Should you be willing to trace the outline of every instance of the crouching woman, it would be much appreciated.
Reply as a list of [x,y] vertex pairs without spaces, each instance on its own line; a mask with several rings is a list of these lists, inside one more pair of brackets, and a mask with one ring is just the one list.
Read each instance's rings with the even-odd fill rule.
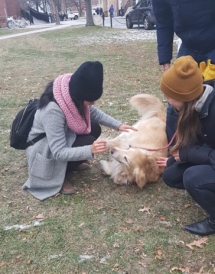
[[93,159],[93,154],[102,153],[106,151],[106,141],[98,139],[101,133],[100,124],[117,130],[126,131],[130,129],[136,130],[133,127],[123,124],[93,106],[95,101],[101,97],[103,90],[103,66],[99,61],[93,62],[87,61],[80,66],[73,74],[65,74],[58,77],[52,82],[48,84],[39,101],[39,108],[36,112],[32,128],[28,137],[28,141],[45,132],[47,136],[26,149],[29,178],[22,188],[30,192],[36,199],[43,200],[59,193],[66,194],[72,194],[76,192],[75,187],[68,181],[67,176],[69,172],[76,170],[82,170],[87,168],[86,160]]
[[171,151],[173,156],[168,159],[160,158],[157,162],[159,166],[167,166],[163,174],[163,182],[169,186],[180,189],[185,189],[193,199],[197,203],[207,212],[208,216],[207,218],[189,225],[184,226],[184,230],[197,235],[205,236],[215,233],[215,125],[215,91],[211,85],[203,85],[203,79],[197,64],[191,56],[185,56],[177,59],[167,72],[162,77],[160,87],[166,98],[169,104],[171,104],[179,114],[177,129],[177,139],[175,144]]

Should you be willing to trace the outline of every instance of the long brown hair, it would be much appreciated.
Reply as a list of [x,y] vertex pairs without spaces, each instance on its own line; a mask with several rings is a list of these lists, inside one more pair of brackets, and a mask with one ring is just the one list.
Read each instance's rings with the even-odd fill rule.
[[176,143],[171,150],[171,152],[173,152],[184,146],[189,145],[197,144],[198,142],[198,137],[202,136],[201,125],[198,112],[195,109],[196,102],[198,101],[199,97],[194,100],[190,102],[185,102],[182,110],[180,110],[179,115],[177,126],[177,132]]

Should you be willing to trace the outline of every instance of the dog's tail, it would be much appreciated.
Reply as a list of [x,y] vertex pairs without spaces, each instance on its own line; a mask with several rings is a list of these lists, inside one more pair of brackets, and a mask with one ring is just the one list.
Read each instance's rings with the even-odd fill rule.
[[146,119],[150,118],[154,116],[159,116],[163,114],[165,114],[164,109],[164,107],[162,103],[156,96],[149,94],[138,94],[132,97],[131,96],[130,102],[131,106],[137,110],[139,115],[142,116],[142,119]]

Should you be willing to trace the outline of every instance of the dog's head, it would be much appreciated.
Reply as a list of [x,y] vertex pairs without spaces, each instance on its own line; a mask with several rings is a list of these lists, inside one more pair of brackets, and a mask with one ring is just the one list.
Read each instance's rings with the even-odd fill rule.
[[123,150],[118,148],[112,148],[111,151],[111,156],[117,161],[123,165],[126,171],[128,178],[129,182],[136,182],[139,187],[141,188],[148,182],[155,182],[158,180],[159,176],[160,173],[159,168],[153,156],[148,154],[147,151],[141,149],[137,149],[131,148],[127,150]]

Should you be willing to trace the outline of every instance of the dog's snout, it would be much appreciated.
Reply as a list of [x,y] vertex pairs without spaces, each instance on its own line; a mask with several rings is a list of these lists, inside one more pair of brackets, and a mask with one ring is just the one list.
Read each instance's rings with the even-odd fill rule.
[[116,149],[115,148],[111,148],[111,154],[115,154],[114,153]]

